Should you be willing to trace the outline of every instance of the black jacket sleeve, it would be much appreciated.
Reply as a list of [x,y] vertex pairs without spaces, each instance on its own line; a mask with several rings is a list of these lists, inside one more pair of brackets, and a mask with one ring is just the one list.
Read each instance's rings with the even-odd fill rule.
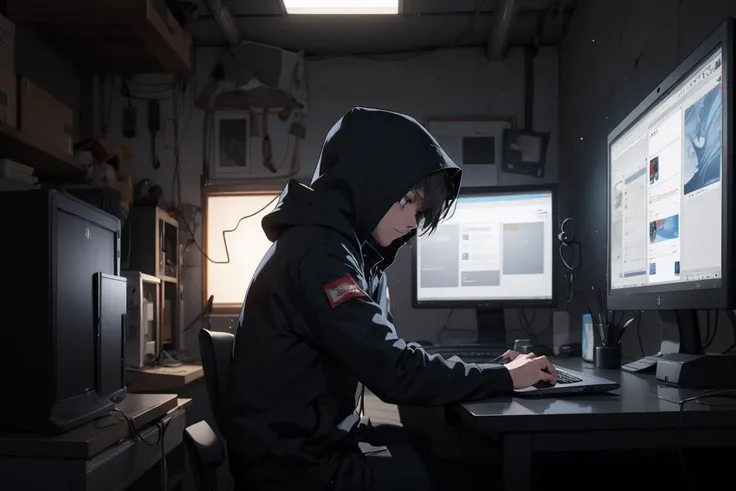
[[512,380],[506,367],[489,365],[482,368],[478,365],[446,360],[438,355],[431,355],[415,345],[408,346],[406,342],[398,337],[394,327],[365,292],[366,282],[354,257],[342,248],[325,246],[309,251],[298,264],[296,274],[297,294],[301,294],[310,336],[315,344],[343,366],[375,394],[387,403],[433,406],[486,399],[491,396],[508,393],[512,390]]

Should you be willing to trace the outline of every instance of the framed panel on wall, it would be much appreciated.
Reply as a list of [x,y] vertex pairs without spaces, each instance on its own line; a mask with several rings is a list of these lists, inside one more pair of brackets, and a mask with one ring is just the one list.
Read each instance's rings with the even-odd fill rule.
[[248,111],[240,110],[215,111],[212,119],[214,132],[212,157],[210,165],[210,177],[214,179],[245,178],[250,175],[250,126],[251,116]]
[[510,116],[435,116],[425,118],[424,123],[425,127],[434,137],[443,149],[463,171],[465,182],[472,186],[494,186],[499,184],[500,168],[503,155],[503,144],[504,130],[515,127],[515,119]]

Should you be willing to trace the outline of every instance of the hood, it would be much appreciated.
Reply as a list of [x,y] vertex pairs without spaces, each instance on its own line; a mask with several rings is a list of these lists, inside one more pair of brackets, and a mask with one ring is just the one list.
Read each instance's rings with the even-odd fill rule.
[[[461,178],[461,171],[422,125],[411,117],[391,111],[361,107],[355,107],[338,120],[327,135],[310,187],[291,181],[285,188],[276,209],[263,219],[263,228],[270,240],[275,240],[288,228],[299,225],[314,224],[336,228],[362,245],[369,241],[372,232],[389,208],[401,199],[409,189],[431,173],[446,172],[451,174],[452,189],[448,190],[453,201],[458,197]],[[382,267],[389,265],[401,246],[415,235],[415,230],[385,248],[372,243],[372,247],[383,258]]]

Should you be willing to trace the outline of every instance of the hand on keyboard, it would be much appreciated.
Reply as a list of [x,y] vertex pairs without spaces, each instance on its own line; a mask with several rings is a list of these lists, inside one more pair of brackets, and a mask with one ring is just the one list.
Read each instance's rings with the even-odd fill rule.
[[[570,384],[582,382],[582,379],[579,378],[556,367],[555,367],[557,374],[557,384]],[[533,385],[536,388],[546,388],[551,387],[555,385],[545,381],[541,381]]]
[[554,367],[545,356],[538,357],[533,353],[527,354],[519,354],[511,361],[503,365],[509,370],[513,383],[514,389],[520,389],[532,386],[540,381],[549,383],[553,385],[557,383],[557,373]]
[[506,363],[512,361],[517,358],[520,354],[520,353],[514,350],[508,350],[502,355],[501,355]]

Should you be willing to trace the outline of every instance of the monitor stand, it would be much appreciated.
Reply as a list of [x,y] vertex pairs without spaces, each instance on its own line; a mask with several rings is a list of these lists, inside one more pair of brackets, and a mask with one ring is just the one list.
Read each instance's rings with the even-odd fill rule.
[[702,354],[702,348],[697,310],[664,310],[659,312],[660,322],[660,349],[657,354],[648,356],[621,366],[622,370],[634,373],[655,373],[658,361],[671,354]]
[[[730,389],[736,387],[736,378],[732,376],[736,371],[736,355],[722,354],[707,354],[703,352],[697,310],[660,311],[661,329],[661,343],[660,352],[656,355],[644,358],[643,365],[651,365],[651,368],[633,370],[625,366],[621,369],[628,371],[642,373],[655,373],[658,382],[682,388],[697,389]],[[729,309],[726,314],[733,318],[734,312]],[[639,360],[628,365],[633,365],[643,361]]]
[[478,332],[477,343],[496,351],[500,354],[506,351],[506,340],[505,311],[502,309],[494,309],[476,308],[477,330]]

